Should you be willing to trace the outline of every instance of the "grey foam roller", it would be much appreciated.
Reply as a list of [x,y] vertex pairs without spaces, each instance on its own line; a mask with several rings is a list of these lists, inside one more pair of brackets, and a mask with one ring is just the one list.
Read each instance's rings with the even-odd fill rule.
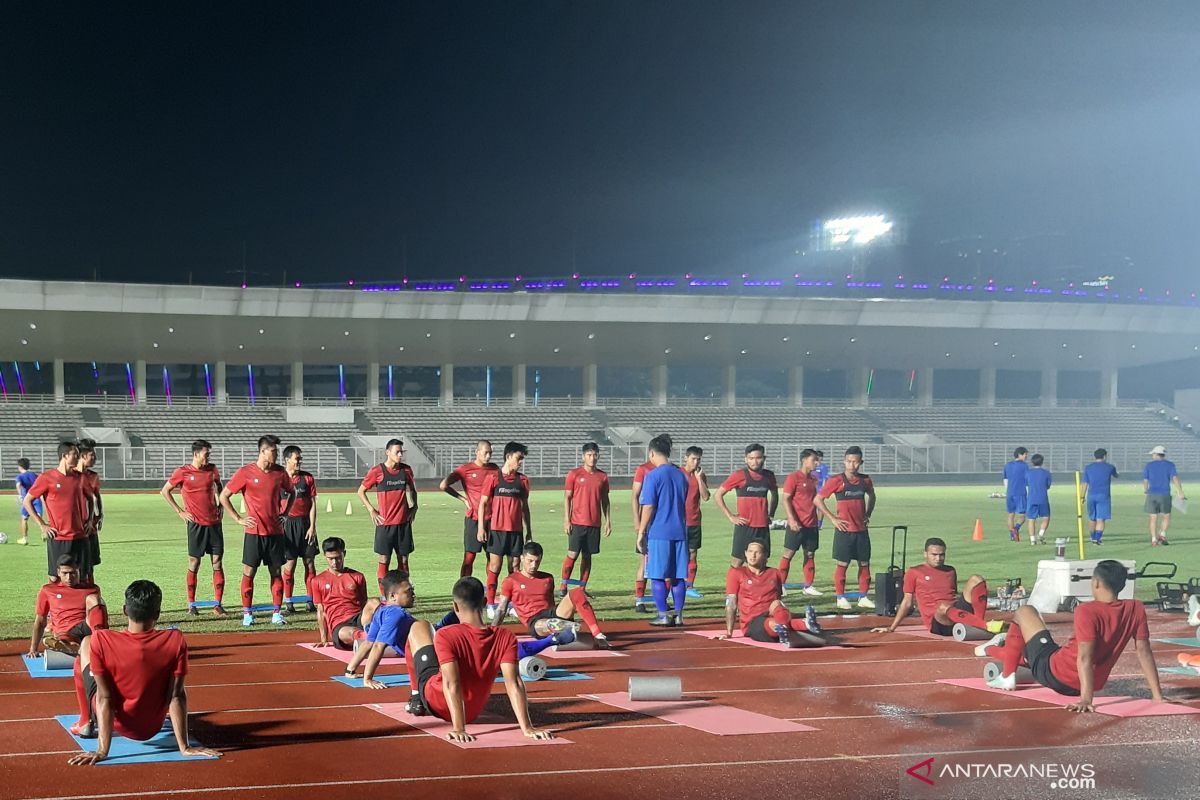
[[[984,676],[985,680],[993,680],[1001,675],[1002,665],[998,662],[990,662],[984,666]],[[1023,666],[1017,668],[1016,675],[1016,684],[1032,684],[1036,683],[1029,668]]]
[[629,700],[634,701],[678,701],[682,699],[682,682],[679,676],[665,676],[661,677],[629,677]]
[[534,682],[542,680],[545,676],[547,671],[547,666],[544,660],[536,656],[528,656],[521,659],[519,665],[519,669],[522,679],[526,682]]
[[985,629],[977,628],[960,623],[954,623],[952,630],[952,637],[957,641],[979,641],[991,639],[993,635]]

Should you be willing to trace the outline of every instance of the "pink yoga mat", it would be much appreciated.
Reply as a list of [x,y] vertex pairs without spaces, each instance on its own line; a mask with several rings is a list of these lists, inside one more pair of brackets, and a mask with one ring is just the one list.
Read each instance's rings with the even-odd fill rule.
[[718,735],[733,735],[802,732],[818,730],[812,727],[702,700],[662,701],[630,701],[627,692],[584,694],[579,696],[600,702],[607,705],[657,718],[707,733]]
[[[354,654],[352,651],[342,650],[331,646],[323,648],[319,648],[310,643],[301,643],[298,646],[323,656],[343,663],[348,665],[352,661]],[[401,665],[406,663],[405,659],[397,657],[385,657],[380,660],[380,665]]]
[[446,738],[451,729],[450,723],[433,716],[418,717],[408,714],[403,703],[369,704],[365,707],[424,732],[462,749],[513,747],[537,745],[559,745],[572,744],[570,740],[559,738],[536,740],[525,737],[514,721],[491,721],[485,716],[483,720],[468,724],[467,732],[477,737],[473,742],[453,742]]
[[[1196,714],[1200,713],[1200,709],[1182,705],[1167,703],[1155,703],[1147,699],[1136,699],[1125,696],[1099,696],[1092,699],[1097,713],[1118,717],[1133,717]],[[943,679],[936,682],[965,688],[976,689],[1056,705],[1062,707],[1078,702],[1078,698],[1061,695],[1048,688],[1036,684],[1018,685],[1017,690],[1009,691],[988,687],[985,680],[980,678],[968,679]]]
[[895,633],[903,634],[940,641],[947,642],[976,645],[980,643],[976,641],[964,642],[959,642],[949,635],[945,636],[935,634],[920,626],[902,626],[896,629]]
[[[839,645],[828,645],[817,648],[791,648],[778,642],[761,642],[747,637],[739,630],[735,630],[733,638],[728,641],[739,644],[786,652],[797,652],[848,649]],[[686,633],[703,637],[714,641],[725,634],[725,629],[687,630]]]

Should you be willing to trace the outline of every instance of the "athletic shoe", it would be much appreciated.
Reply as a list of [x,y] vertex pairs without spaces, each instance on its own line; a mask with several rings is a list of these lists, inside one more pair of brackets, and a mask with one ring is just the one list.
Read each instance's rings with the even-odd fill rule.
[[818,596],[823,596],[823,592],[810,585],[803,587],[802,592],[804,595],[817,597]]
[[997,633],[989,640],[975,647],[974,652],[975,656],[983,658],[987,656],[986,650],[993,646],[1002,647],[1006,640],[1006,633]]
[[213,609],[213,613],[215,617],[222,618],[228,618],[229,614],[227,610],[221,605],[216,605]]
[[643,600],[637,599],[639,600],[635,600],[635,612],[640,613],[647,613],[648,611],[647,606]]
[[311,613],[316,613],[316,607],[314,603],[310,601],[306,603],[305,611]]
[[285,605],[286,613],[291,614],[295,614],[295,608],[293,603],[289,602]]
[[679,627],[684,627],[684,618],[682,612],[677,612],[675,613],[668,614],[668,617],[671,622],[672,626]]
[[652,626],[661,627],[670,627],[672,623],[671,619],[665,614],[660,614],[648,623]]
[[72,656],[78,656],[78,645],[72,642],[60,638],[58,634],[48,629],[43,636],[42,643],[45,649]]
[[518,615],[514,607],[510,605],[506,613],[507,618],[515,619],[519,619]]
[[859,608],[874,610],[876,606],[875,602],[865,595],[859,599],[857,604]]
[[28,541],[27,537],[21,537],[17,540],[17,544],[22,545],[27,545]]
[[97,729],[94,719],[90,718],[86,721],[78,721],[69,727],[69,732],[80,738],[87,739],[97,738]]
[[496,615],[497,607],[495,604],[491,604],[486,607],[485,616],[488,622],[494,621]]
[[788,524],[787,519],[775,519],[770,521],[769,530],[783,530],[787,528]]
[[563,645],[573,643],[576,639],[576,632],[573,626],[568,628],[554,633],[551,638],[555,645]]
[[1098,539],[1092,541],[1092,544],[1096,546],[1100,546],[1102,545],[1102,541]]
[[1187,605],[1188,616],[1187,625],[1195,627],[1200,625],[1200,596],[1193,595],[1189,597]]
[[601,633],[593,637],[594,644],[596,649],[601,649],[606,650],[611,649],[611,645],[608,640],[605,634]]
[[242,625],[246,627],[251,627],[254,623],[254,618],[252,613],[248,612],[244,612],[242,621]]
[[565,586],[559,588],[558,596],[559,600],[565,599],[568,594],[568,590]]
[[689,586],[686,591],[685,594],[686,597],[694,599],[702,598],[704,595],[693,587]]
[[838,596],[836,602],[836,608],[843,610],[850,610],[852,607],[848,599],[842,596]]
[[419,694],[414,693],[410,697],[405,709],[408,714],[415,716],[424,716],[428,715],[428,711],[425,706]]
[[190,616],[199,616],[199,610],[195,604],[190,604],[186,613]]
[[988,687],[1008,691],[1013,691],[1016,687],[1015,673],[1006,676],[1000,675],[986,681]]
[[1005,623],[1001,620],[989,620],[986,625],[986,630],[990,633],[995,634],[1000,633],[1006,630]]
[[282,626],[288,624],[287,620],[281,612],[276,611],[272,613],[271,620],[272,625]]
[[776,624],[774,627],[774,631],[780,644],[786,646],[790,646],[790,631],[788,627],[782,624]]
[[1044,535],[1040,534],[1039,533],[1038,540],[1038,544],[1042,545],[1046,544],[1046,540]]
[[808,605],[805,610],[805,620],[808,631],[814,634],[818,634],[822,632],[821,627],[817,619],[816,610],[812,605]]
[[1159,542],[1157,539],[1152,539],[1151,543],[1152,547],[1154,547],[1158,546]]
[[1167,547],[1170,543],[1165,536],[1160,536],[1159,539],[1159,543]]

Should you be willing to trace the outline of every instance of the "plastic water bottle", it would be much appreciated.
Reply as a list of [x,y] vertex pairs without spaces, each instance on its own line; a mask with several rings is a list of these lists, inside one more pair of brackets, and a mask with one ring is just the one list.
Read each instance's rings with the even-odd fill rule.
[[1059,561],[1064,561],[1066,548],[1068,541],[1066,538],[1057,538],[1055,541],[1055,558]]

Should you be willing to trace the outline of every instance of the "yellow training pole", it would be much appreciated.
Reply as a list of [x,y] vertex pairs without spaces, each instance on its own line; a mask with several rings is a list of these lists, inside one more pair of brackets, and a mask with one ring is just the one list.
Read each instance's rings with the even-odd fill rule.
[[1075,471],[1075,478],[1077,517],[1078,547],[1080,561],[1085,558],[1084,549],[1083,499],[1081,491],[1081,480],[1080,471]]

